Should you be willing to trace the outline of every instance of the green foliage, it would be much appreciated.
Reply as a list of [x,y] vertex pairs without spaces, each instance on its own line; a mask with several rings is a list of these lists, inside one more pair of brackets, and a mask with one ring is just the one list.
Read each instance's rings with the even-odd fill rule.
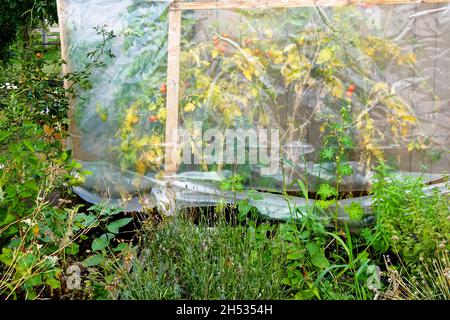
[[[82,206],[72,205],[70,187],[84,181],[84,176],[91,173],[83,170],[82,166],[69,158],[69,154],[63,151],[62,139],[66,133],[68,122],[66,118],[67,97],[89,87],[91,76],[94,70],[102,67],[104,57],[110,55],[107,44],[114,35],[99,27],[97,32],[101,37],[98,47],[88,54],[88,64],[76,73],[68,74],[67,79],[74,85],[66,91],[62,86],[64,80],[59,74],[62,62],[59,58],[50,60],[28,48],[21,48],[11,64],[0,69],[0,189],[0,298],[5,299],[17,298],[38,299],[44,296],[58,297],[65,294],[65,271],[73,263],[83,260],[80,264],[86,268],[105,268],[111,259],[128,249],[127,243],[119,243],[116,238],[122,228],[130,224],[131,218],[125,217],[117,220],[118,209],[96,206],[85,212],[80,211]],[[86,294],[97,288],[86,286]],[[91,248],[91,254],[84,248]]]
[[[0,91],[0,108],[14,108],[21,112],[25,112],[41,125],[45,123],[51,126],[64,125],[66,124],[65,118],[68,104],[62,84],[62,79],[55,75],[58,71],[61,64],[61,60],[53,60],[54,67],[44,70],[50,61],[40,58],[31,51],[23,51],[21,57],[22,61],[6,67],[0,67],[0,86],[3,88]],[[9,90],[7,89],[6,83],[9,84]],[[60,130],[63,128],[56,128]]]
[[[448,197],[442,196],[436,187],[430,195],[425,194],[424,190],[426,186],[421,179],[406,178],[402,179],[387,174],[387,168],[380,164],[373,189],[374,197],[374,208],[376,212],[376,224],[374,232],[374,246],[383,253],[390,249],[400,256],[405,265],[417,265],[420,259],[431,263],[432,259],[438,254],[437,250],[449,250],[448,237],[450,230],[450,209]],[[444,187],[448,190],[447,182]]]
[[239,174],[236,174],[223,181],[220,186],[222,190],[230,191],[235,192],[240,192],[244,190],[244,183],[246,179],[245,177]]
[[349,217],[353,220],[358,221],[362,220],[363,217],[365,213],[364,210],[359,202],[352,202],[350,205],[345,208],[348,213]]
[[10,44],[19,36],[23,41],[28,41],[30,37],[30,30],[34,27],[41,26],[43,21],[47,19],[50,24],[57,20],[56,0],[2,0],[0,3],[0,60],[3,60],[8,54],[7,50]]
[[[360,61],[354,57],[341,57],[342,43],[336,41],[336,35],[346,34],[345,29],[336,30],[337,18],[333,27],[316,33],[317,40],[306,39],[303,34],[289,47],[282,41],[267,51],[268,43],[248,38],[241,46],[261,60],[265,71],[281,73],[279,86],[290,86],[295,90],[310,85],[311,81],[326,84],[327,100],[338,112],[325,112],[317,116],[324,120],[320,165],[333,167],[335,181],[318,185],[316,205],[292,208],[293,215],[302,219],[278,224],[258,220],[252,202],[262,199],[258,193],[250,191],[247,198],[227,207],[222,203],[212,216],[195,222],[183,216],[163,219],[158,225],[146,220],[139,249],[120,238],[124,230],[130,230],[133,218],[106,204],[99,204],[87,209],[70,203],[68,187],[82,182],[87,172],[60,149],[66,127],[67,94],[78,96],[80,114],[90,97],[86,92],[94,87],[98,70],[114,58],[110,41],[116,36],[103,27],[97,28],[97,37],[72,48],[72,54],[78,64],[75,72],[63,78],[58,75],[62,61],[44,59],[40,53],[19,44],[13,63],[0,69],[0,85],[7,84],[0,93],[0,298],[34,299],[67,296],[68,267],[78,265],[87,275],[82,287],[72,294],[90,298],[156,299],[201,299],[347,299],[448,297],[449,199],[436,189],[428,195],[422,180],[400,179],[388,174],[386,167],[380,165],[373,188],[375,225],[354,235],[346,225],[337,225],[342,180],[354,173],[348,162],[350,152],[355,146],[355,125],[362,146],[380,160],[382,156],[372,144],[376,137],[368,111],[359,110],[351,103],[354,90],[364,99],[374,95],[386,109],[399,110],[395,121],[414,122],[404,110],[405,106],[386,93],[390,91],[386,84],[368,82],[366,68],[356,68],[365,77],[360,89],[350,85],[344,100],[345,85],[340,78],[348,66],[347,59]],[[132,17],[124,36],[125,53],[140,47],[143,38],[142,25],[162,35],[159,42],[152,43],[125,71],[129,79],[145,72],[146,83],[131,83],[121,88],[113,97],[117,106],[126,110],[116,124],[120,129],[115,137],[121,140],[124,167],[140,164],[137,144],[158,144],[161,140],[147,140],[130,129],[136,124],[148,128],[147,113],[155,120],[152,134],[161,133],[164,126],[166,33],[166,10],[152,23],[136,14],[141,6],[155,5],[135,0],[129,9]],[[251,81],[250,102],[266,101],[269,107],[279,103],[271,89],[261,87],[254,68],[242,59],[241,52],[232,53],[217,47],[220,41],[235,46],[228,37],[217,35],[216,43],[188,48],[191,59],[215,55],[214,68],[231,76],[243,75],[245,86]],[[211,87],[211,66],[200,64],[186,70],[182,84],[190,95],[180,103],[186,113],[204,113],[205,87]],[[40,18],[49,16],[54,1],[32,1],[35,9],[28,11],[30,1],[4,1],[0,4],[0,27],[9,9],[14,8],[21,17],[3,29],[7,31],[25,26],[25,34]],[[360,39],[350,35],[347,41],[357,40],[361,49],[381,65],[389,54],[411,65],[415,57],[401,55],[398,48],[378,39]],[[215,84],[212,101],[225,114],[231,110],[227,126],[243,115],[226,99],[231,81],[226,77]],[[221,190],[242,193],[249,174],[244,166],[238,172],[221,183]],[[352,221],[361,221],[365,214],[360,204],[355,202],[343,208]],[[380,277],[379,268],[385,261],[381,254],[395,254],[397,260],[386,262],[386,271],[390,281]],[[321,49],[311,58],[302,49],[320,39]],[[108,109],[97,103],[97,112],[102,122],[108,120]],[[0,37],[3,46],[15,36],[15,31]],[[256,115],[264,125],[266,111],[256,109]],[[68,80],[74,84],[69,90],[62,89],[62,80]],[[307,185],[298,182],[304,197],[308,199]],[[327,211],[333,204],[337,209],[331,217]],[[144,97],[136,97],[144,89]],[[21,21],[28,18],[28,27]],[[351,22],[345,16],[343,24]],[[147,117],[137,118],[143,112]]]
[[169,219],[158,226],[154,226],[145,232],[147,238],[143,247],[143,258],[134,264],[132,274],[124,274],[119,291],[121,299],[277,299],[286,298],[281,280],[283,271],[282,263],[284,255],[279,237],[267,236],[273,232],[274,227],[266,223],[257,225],[253,223],[245,226],[230,226],[222,216],[211,227],[209,221],[202,219],[197,225],[185,217],[178,217],[173,219]]
[[328,232],[326,228],[327,221],[318,220],[313,211],[318,209],[312,207],[303,209],[308,213],[303,218],[301,224],[287,223],[279,226],[278,233],[283,240],[288,252],[285,268],[285,275],[283,282],[288,286],[291,296],[295,299],[305,300],[310,299],[367,299],[373,296],[372,288],[368,287],[369,266],[375,266],[367,253],[368,247],[366,242],[357,237],[353,238],[347,228],[344,233],[336,232]]

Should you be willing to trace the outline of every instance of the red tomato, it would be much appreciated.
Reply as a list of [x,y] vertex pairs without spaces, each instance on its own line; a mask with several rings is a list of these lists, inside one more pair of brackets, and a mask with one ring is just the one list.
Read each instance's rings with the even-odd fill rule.
[[164,82],[161,86],[160,90],[162,94],[165,94],[167,91],[167,87],[165,83]]
[[356,87],[356,86],[352,84],[350,85],[349,86],[347,90],[348,91],[353,93],[354,91],[355,93]]
[[149,122],[153,123],[158,121],[159,120],[158,116],[154,115],[153,116],[149,116],[148,119]]

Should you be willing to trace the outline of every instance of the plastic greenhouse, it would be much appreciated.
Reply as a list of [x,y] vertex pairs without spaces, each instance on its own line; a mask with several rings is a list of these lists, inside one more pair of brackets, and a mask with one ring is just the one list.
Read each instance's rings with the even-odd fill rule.
[[91,77],[92,87],[71,103],[70,147],[74,158],[88,171],[85,183],[74,189],[80,196],[93,203],[107,199],[129,211],[139,211],[143,206],[154,207],[169,213],[181,207],[211,206],[246,198],[262,215],[276,219],[289,219],[295,206],[300,216],[308,199],[303,195],[319,193],[322,185],[337,186],[342,195],[338,202],[340,219],[348,219],[344,207],[357,200],[366,210],[366,218],[370,219],[371,197],[366,195],[373,180],[376,165],[382,160],[402,176],[423,176],[432,187],[448,193],[440,179],[450,168],[449,144],[450,140],[450,5],[444,0],[417,1],[291,0],[170,1],[128,0],[58,0],[63,57],[67,61],[66,72],[81,70],[92,58],[88,53],[93,51],[103,39],[98,27],[113,31],[115,36],[106,45],[113,55],[105,57],[104,66],[94,71]]

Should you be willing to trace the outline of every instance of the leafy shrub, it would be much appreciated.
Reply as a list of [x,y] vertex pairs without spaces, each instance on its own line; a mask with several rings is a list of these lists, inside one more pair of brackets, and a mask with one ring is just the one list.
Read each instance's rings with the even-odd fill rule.
[[[439,188],[434,188],[430,194],[426,194],[424,190],[426,186],[421,179],[406,178],[402,179],[391,175],[387,175],[385,167],[380,166],[373,189],[374,205],[376,212],[376,221],[374,246],[381,252],[385,252],[389,249],[400,255],[402,260],[408,265],[415,264],[421,259],[430,262],[438,253],[436,249],[449,250],[448,237],[450,230],[450,205],[449,198],[441,194]],[[447,182],[441,187],[448,190],[449,186]]]
[[[83,206],[72,204],[70,187],[83,181],[86,172],[77,162],[69,160],[69,154],[63,151],[62,143],[67,127],[66,111],[68,104],[67,94],[73,94],[89,85],[89,77],[94,69],[101,66],[101,60],[106,53],[102,49],[113,34],[108,33],[97,49],[90,53],[89,63],[85,69],[66,76],[73,85],[67,91],[62,87],[63,79],[59,74],[62,62],[59,58],[50,60],[28,48],[23,48],[17,53],[22,59],[0,68],[0,297],[35,299],[45,297],[64,297],[67,293],[67,268],[74,265],[94,271],[96,266],[107,266],[108,260],[127,248],[125,242],[113,247],[112,241],[124,226],[132,222],[130,217],[116,218],[120,210],[98,206],[84,212],[79,209]],[[82,295],[96,295],[97,285],[93,283],[80,290]]]
[[8,56],[8,46],[17,39],[17,35],[25,41],[30,37],[30,29],[41,24],[44,19],[46,19],[51,23],[57,20],[56,0],[2,0],[0,3],[0,28],[2,31],[0,34],[0,59],[4,58]]

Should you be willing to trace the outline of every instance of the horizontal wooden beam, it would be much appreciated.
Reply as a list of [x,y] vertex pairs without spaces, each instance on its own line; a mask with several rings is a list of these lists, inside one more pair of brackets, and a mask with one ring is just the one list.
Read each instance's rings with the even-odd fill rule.
[[275,0],[231,0],[229,1],[192,2],[172,2],[170,5],[171,10],[201,10],[224,9],[248,9],[279,8],[300,7],[323,6],[335,7],[349,5],[381,5],[404,4],[422,4],[449,3],[450,0]]

